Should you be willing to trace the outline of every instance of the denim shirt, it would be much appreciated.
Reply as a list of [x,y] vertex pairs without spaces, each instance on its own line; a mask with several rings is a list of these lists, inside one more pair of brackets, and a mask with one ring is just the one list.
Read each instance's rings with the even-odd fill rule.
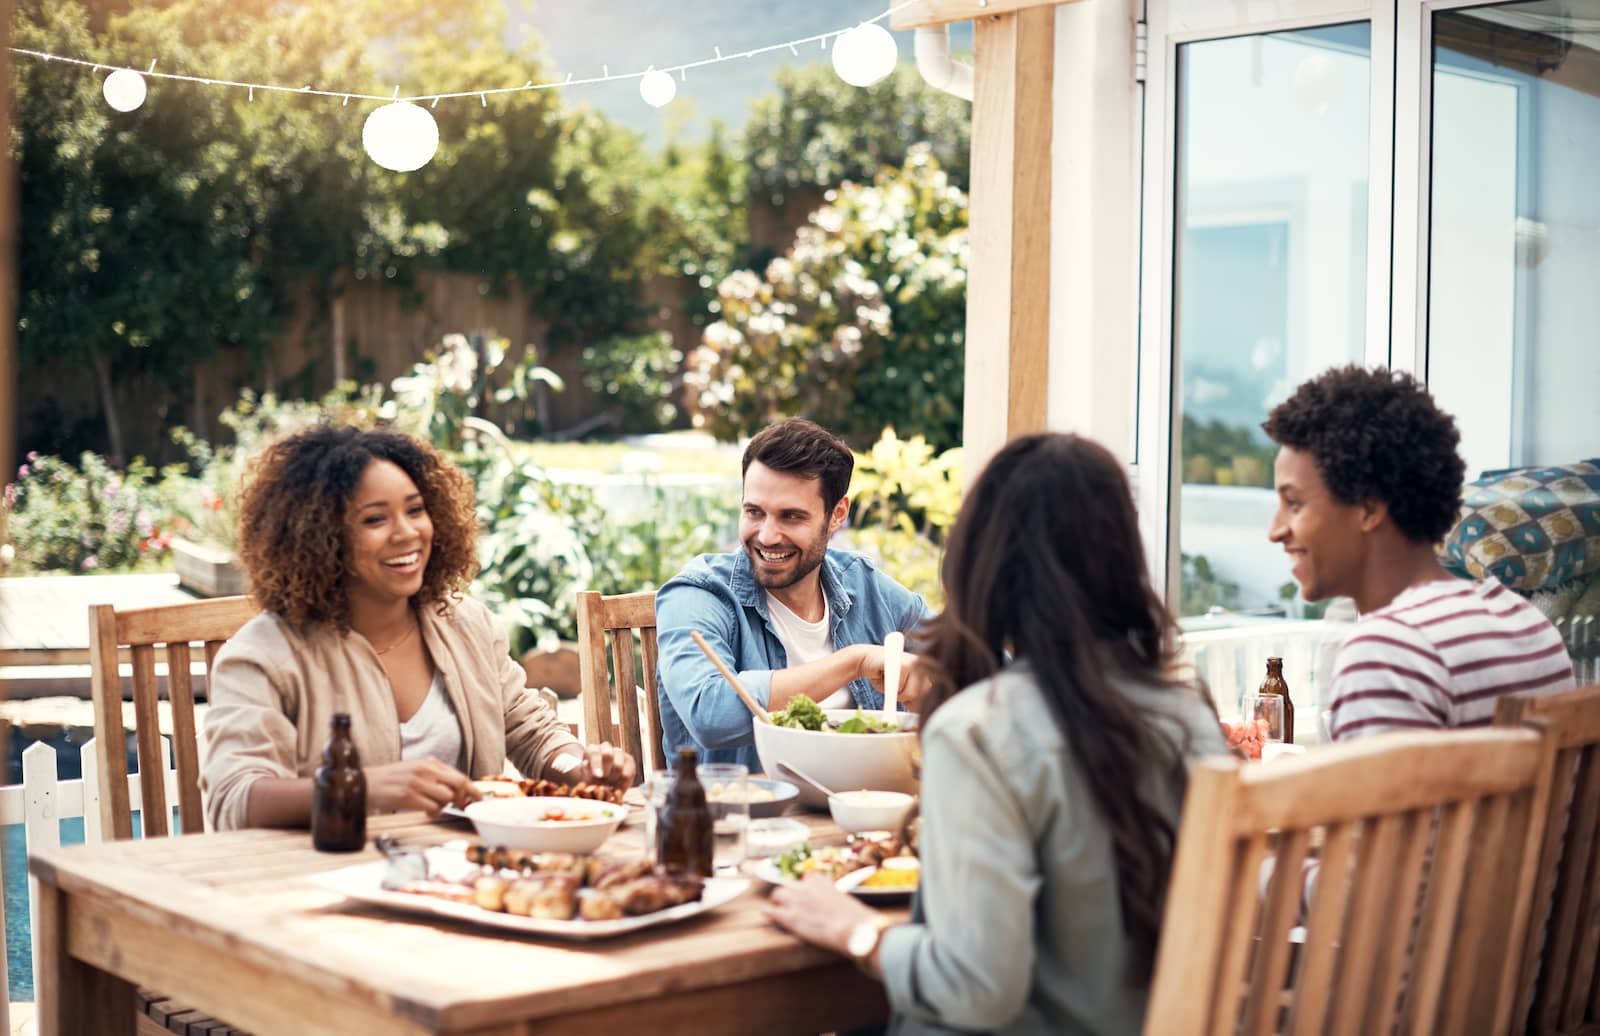
[[[787,655],[772,626],[765,590],[755,581],[747,553],[701,554],[656,593],[656,611],[659,649],[660,731],[668,760],[678,747],[696,747],[702,761],[744,763],[753,774],[762,768],[754,745],[751,715],[730,686],[689,635],[697,629],[711,647],[735,671],[746,690],[765,707],[770,700],[772,672],[787,667]],[[821,588],[828,602],[831,641],[835,650],[858,643],[881,644],[888,632],[911,630],[928,612],[922,599],[877,570],[868,558],[851,552],[829,549],[819,567]],[[861,708],[882,708],[882,695],[865,679],[856,679],[847,686]]]

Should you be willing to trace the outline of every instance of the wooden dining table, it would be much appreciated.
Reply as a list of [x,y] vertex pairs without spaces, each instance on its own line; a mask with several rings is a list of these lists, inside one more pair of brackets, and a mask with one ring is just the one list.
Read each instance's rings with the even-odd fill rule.
[[[534,936],[357,903],[311,883],[307,876],[380,857],[375,848],[344,854],[318,853],[304,831],[247,830],[47,849],[29,859],[37,883],[39,938],[35,963],[40,1029],[45,1036],[134,1032],[138,985],[257,1034],[547,1034],[613,1036],[628,1032],[671,1034],[819,1033],[884,1022],[889,1012],[883,988],[837,955],[806,945],[762,919],[762,882],[725,905],[695,917],[612,938],[584,942]],[[371,818],[368,836],[387,832],[409,845],[428,846],[472,836],[469,826],[413,813]],[[842,843],[846,835],[826,816],[796,813],[811,829],[813,846]],[[642,851],[642,826],[634,816],[602,850],[623,855]]]

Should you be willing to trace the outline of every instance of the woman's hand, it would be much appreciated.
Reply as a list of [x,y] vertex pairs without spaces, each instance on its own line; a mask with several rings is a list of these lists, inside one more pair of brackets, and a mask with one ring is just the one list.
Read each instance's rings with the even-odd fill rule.
[[368,804],[370,808],[383,811],[422,810],[434,817],[447,805],[462,806],[481,797],[465,774],[433,757],[424,757],[365,769]]
[[829,879],[819,874],[811,874],[800,882],[775,886],[763,908],[764,916],[771,922],[810,943],[848,956],[848,935],[858,924],[878,917],[877,912],[855,897],[837,890]]
[[[575,750],[569,750],[557,758],[550,768],[556,779],[569,784],[593,782],[623,789],[632,788],[637,772],[637,764],[630,754],[606,741],[596,745],[583,745],[579,756]],[[566,764],[569,759],[574,761],[572,765]]]

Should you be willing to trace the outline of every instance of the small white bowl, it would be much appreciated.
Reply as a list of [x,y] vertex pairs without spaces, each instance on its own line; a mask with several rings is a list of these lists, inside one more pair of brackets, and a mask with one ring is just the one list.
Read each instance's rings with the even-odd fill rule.
[[778,856],[807,841],[810,833],[809,827],[800,821],[788,818],[775,817],[752,820],[747,829],[747,854],[751,857],[769,857]]
[[905,793],[888,791],[860,790],[856,791],[837,792],[828,798],[829,810],[835,822],[848,832],[855,833],[883,830],[898,833],[914,802],[914,796]]
[[[588,853],[597,850],[622,822],[626,814],[626,807],[595,801],[568,797],[487,798],[470,804],[464,810],[485,842],[495,846],[544,852]],[[556,809],[565,814],[586,817],[580,820],[546,820],[546,816]]]

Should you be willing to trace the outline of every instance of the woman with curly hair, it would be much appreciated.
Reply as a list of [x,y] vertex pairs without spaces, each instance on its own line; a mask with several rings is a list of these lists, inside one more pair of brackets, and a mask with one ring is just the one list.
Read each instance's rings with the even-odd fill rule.
[[767,915],[805,940],[846,954],[885,983],[897,1033],[959,1030],[1012,1034],[1121,1034],[1141,1031],[1190,757],[1226,752],[1216,715],[1205,690],[1176,676],[1176,626],[1150,585],[1129,486],[1118,461],[1103,447],[1074,435],[1020,437],[999,451],[969,491],[949,537],[941,571],[947,609],[922,627],[919,665],[930,679],[922,720],[922,881],[910,923],[887,929],[883,915],[817,879],[774,889]]
[[585,747],[570,735],[548,704],[525,688],[525,677],[487,608],[458,594],[476,572],[474,498],[468,478],[425,443],[392,431],[323,426],[294,434],[267,447],[252,465],[242,501],[239,552],[262,610],[221,649],[214,664],[206,723],[209,753],[202,775],[209,819],[216,829],[310,824],[312,779],[335,712],[351,714],[353,736],[365,768],[369,809],[437,811],[478,797],[468,776],[499,776],[508,757],[525,775],[565,781],[596,780],[627,787],[636,773],[633,759],[608,745]]

